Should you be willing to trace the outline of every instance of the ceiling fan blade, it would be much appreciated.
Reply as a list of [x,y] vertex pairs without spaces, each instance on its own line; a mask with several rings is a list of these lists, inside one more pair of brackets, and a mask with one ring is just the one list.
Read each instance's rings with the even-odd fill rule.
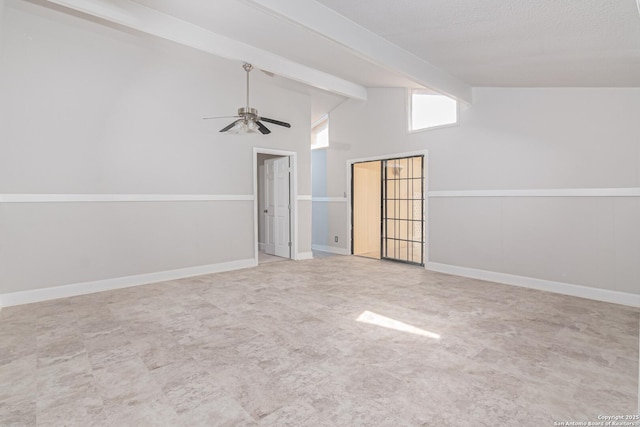
[[220,130],[219,132],[225,132],[231,129],[234,125],[244,119],[238,119]]
[[271,132],[267,127],[263,125],[260,121],[257,121],[255,122],[258,127],[258,130],[263,134],[270,134]]
[[203,120],[214,119],[231,118],[238,118],[242,116],[218,116],[216,117],[207,117],[203,118]]
[[260,120],[270,123],[285,127],[289,128],[292,126],[288,123],[264,117],[259,117],[259,121]]

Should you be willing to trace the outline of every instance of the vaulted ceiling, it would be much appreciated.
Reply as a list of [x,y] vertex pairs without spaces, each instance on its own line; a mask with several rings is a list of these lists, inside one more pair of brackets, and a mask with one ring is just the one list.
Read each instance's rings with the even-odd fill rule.
[[126,26],[234,60],[251,62],[259,68],[312,88],[345,97],[366,99],[366,87],[428,87],[467,102],[471,102],[471,87],[478,86],[543,87],[568,86],[640,87],[640,14],[635,0],[345,0],[80,0],[45,0],[116,24]]
[[320,2],[382,37],[445,70],[473,86],[640,86],[640,4],[633,0],[430,0],[426,1],[406,0],[319,0]]

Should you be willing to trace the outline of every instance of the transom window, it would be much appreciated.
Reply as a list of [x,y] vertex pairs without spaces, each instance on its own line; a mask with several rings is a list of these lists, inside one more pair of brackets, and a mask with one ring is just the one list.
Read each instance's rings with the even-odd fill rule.
[[428,90],[411,90],[410,119],[409,127],[410,131],[415,131],[450,125],[457,123],[457,100]]
[[328,116],[325,116],[313,124],[311,132],[311,149],[324,148],[329,146],[329,135],[328,130],[329,123]]

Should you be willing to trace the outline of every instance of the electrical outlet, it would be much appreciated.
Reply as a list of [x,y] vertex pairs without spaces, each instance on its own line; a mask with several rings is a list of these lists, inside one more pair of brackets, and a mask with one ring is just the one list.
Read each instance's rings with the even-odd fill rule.
[[334,240],[337,244],[338,240],[338,236],[334,236]]

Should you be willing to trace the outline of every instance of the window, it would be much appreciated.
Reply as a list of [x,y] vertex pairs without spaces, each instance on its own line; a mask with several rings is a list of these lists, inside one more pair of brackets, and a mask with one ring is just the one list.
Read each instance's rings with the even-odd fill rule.
[[328,116],[324,116],[312,126],[311,135],[311,149],[323,148],[329,146],[328,120]]
[[411,92],[410,119],[410,130],[415,131],[453,124],[457,123],[457,101],[447,96],[438,94],[427,90],[414,90]]

